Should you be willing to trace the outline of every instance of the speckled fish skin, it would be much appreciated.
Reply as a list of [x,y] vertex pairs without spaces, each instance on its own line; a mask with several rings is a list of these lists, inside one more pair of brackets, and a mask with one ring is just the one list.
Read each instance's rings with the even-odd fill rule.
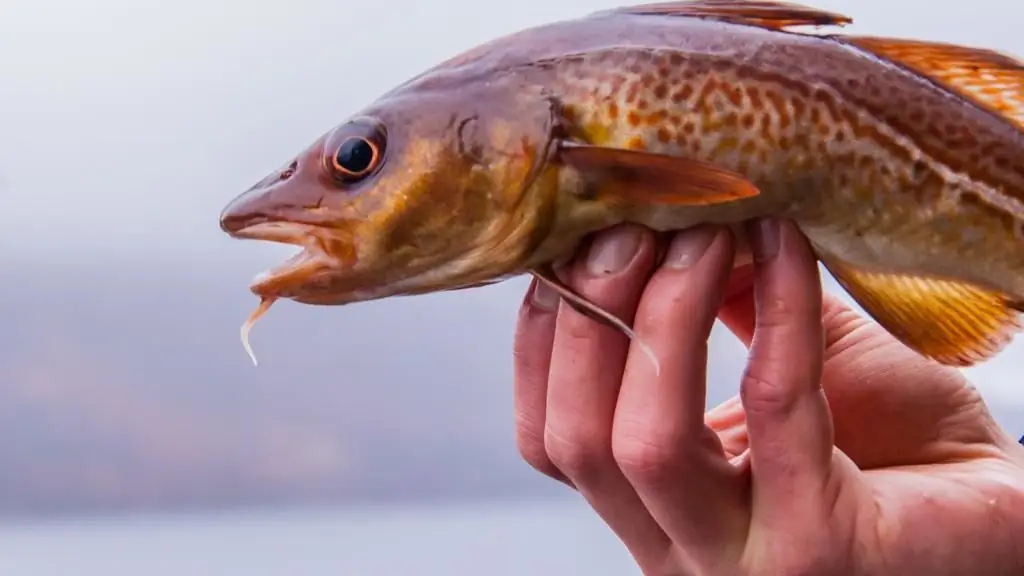
[[[399,147],[372,182],[344,201],[335,198],[320,176],[306,174],[278,185],[272,176],[232,203],[222,215],[222,228],[242,238],[246,222],[298,222],[319,234],[322,247],[344,236],[345,266],[320,262],[319,277],[253,284],[253,291],[267,298],[285,297],[312,304],[337,304],[486,284],[539,268],[572,252],[589,233],[627,220],[666,232],[705,223],[737,225],[754,217],[776,215],[792,219],[812,243],[819,258],[873,317],[915,350],[946,364],[969,365],[998,353],[1021,327],[1016,317],[1024,299],[1024,121],[1021,86],[947,85],[840,37],[797,33],[732,18],[640,13],[623,8],[533,28],[472,49],[396,87],[355,117],[373,117],[387,125],[388,147]],[[746,178],[759,193],[706,201],[642,201],[621,184],[613,194],[578,165],[558,159],[559,142],[660,154],[708,163]],[[724,5],[780,7],[778,2],[704,2],[664,4],[668,13],[683,5],[705,6],[712,15]],[[330,133],[313,144],[300,158],[320,158],[330,146]],[[949,66],[946,80],[971,79],[978,70]],[[974,88],[989,91],[984,102],[964,97]],[[440,216],[439,204],[461,217]],[[384,250],[408,250],[403,260]]]
[[696,157],[745,174],[761,189],[761,196],[732,203],[702,207],[633,206],[624,217],[660,230],[677,229],[704,222],[734,223],[755,216],[774,214],[793,217],[819,250],[862,268],[907,271],[962,278],[997,288],[1024,300],[1024,163],[1024,136],[1016,126],[981,109],[963,103],[921,77],[832,40],[691,18],[659,18],[642,15],[616,15],[552,25],[492,46],[478,67],[545,62],[524,68],[523,73],[558,96],[571,123],[589,143]]

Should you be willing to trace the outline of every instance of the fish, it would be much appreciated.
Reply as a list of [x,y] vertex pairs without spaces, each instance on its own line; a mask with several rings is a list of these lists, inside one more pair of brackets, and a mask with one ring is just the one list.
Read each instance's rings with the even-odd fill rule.
[[311,144],[225,205],[219,227],[233,238],[294,244],[301,249],[295,257],[258,275],[249,287],[261,304],[241,329],[247,352],[249,327],[278,299],[326,306],[479,287],[527,274],[555,288],[569,306],[636,339],[628,324],[583,298],[555,273],[555,264],[575,254],[593,233],[629,221],[663,233],[714,223],[741,232],[743,222],[764,217],[786,218],[797,226],[824,267],[872,319],[910,349],[943,365],[966,367],[994,358],[1020,332],[1024,298],[1024,64],[1014,56],[988,49],[930,41],[850,34],[845,28],[854,19],[806,5],[776,1],[693,0],[624,6],[520,30],[471,48],[400,83],[313,140]]

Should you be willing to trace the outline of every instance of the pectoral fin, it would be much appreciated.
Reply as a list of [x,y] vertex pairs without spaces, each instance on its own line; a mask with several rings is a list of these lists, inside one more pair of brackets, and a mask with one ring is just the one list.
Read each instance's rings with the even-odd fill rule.
[[956,281],[910,276],[859,271],[842,263],[823,259],[825,265],[837,280],[870,315],[895,337],[919,353],[947,365],[965,367],[987,360],[1001,351],[1022,328],[1018,315],[1021,305],[998,293]]
[[771,1],[741,0],[694,0],[688,1],[663,2],[617,8],[607,12],[641,15],[652,15],[703,18],[773,29],[781,29],[792,26],[841,26],[852,22],[851,18],[811,7],[794,3]]
[[1024,61],[996,51],[948,44],[913,40],[842,35],[833,37],[837,41],[847,43],[909,69],[938,83],[962,97],[999,114],[1024,129]]
[[562,162],[579,170],[593,184],[596,195],[625,199],[635,202],[674,205],[709,205],[725,203],[756,196],[760,193],[754,184],[741,175],[706,162],[669,155],[608,147],[595,146],[565,141],[560,144],[559,156]]

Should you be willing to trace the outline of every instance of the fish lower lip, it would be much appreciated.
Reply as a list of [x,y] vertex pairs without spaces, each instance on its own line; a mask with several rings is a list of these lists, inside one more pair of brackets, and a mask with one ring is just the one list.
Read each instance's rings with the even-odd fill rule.
[[336,259],[326,252],[319,236],[323,233],[320,228],[312,225],[284,222],[262,222],[239,230],[232,234],[235,238],[261,240],[304,247],[301,251],[281,264],[260,273],[251,281],[250,288],[254,293],[265,296],[278,295],[292,286],[300,285],[317,271],[337,265]]
[[261,272],[254,277],[250,284],[251,291],[262,296],[279,296],[289,287],[303,284],[313,273],[331,266],[333,260],[321,252],[304,249],[281,264]]

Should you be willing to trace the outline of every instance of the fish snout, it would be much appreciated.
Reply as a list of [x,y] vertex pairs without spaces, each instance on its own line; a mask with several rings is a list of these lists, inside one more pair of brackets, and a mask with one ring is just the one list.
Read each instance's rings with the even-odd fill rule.
[[247,191],[230,202],[223,210],[220,215],[220,226],[223,231],[231,236],[235,236],[239,232],[262,221],[267,221],[258,212],[252,209],[251,191]]
[[298,170],[298,160],[293,160],[289,165],[269,175],[229,202],[220,215],[220,226],[222,230],[232,236],[248,227],[271,220],[269,212],[273,211],[272,200],[275,188],[291,180]]
[[220,215],[220,228],[234,238],[247,229],[263,223],[302,220],[309,215],[309,210],[316,210],[323,201],[325,191],[317,180],[314,167],[302,165],[308,163],[296,158],[286,166],[269,175],[229,202]]

